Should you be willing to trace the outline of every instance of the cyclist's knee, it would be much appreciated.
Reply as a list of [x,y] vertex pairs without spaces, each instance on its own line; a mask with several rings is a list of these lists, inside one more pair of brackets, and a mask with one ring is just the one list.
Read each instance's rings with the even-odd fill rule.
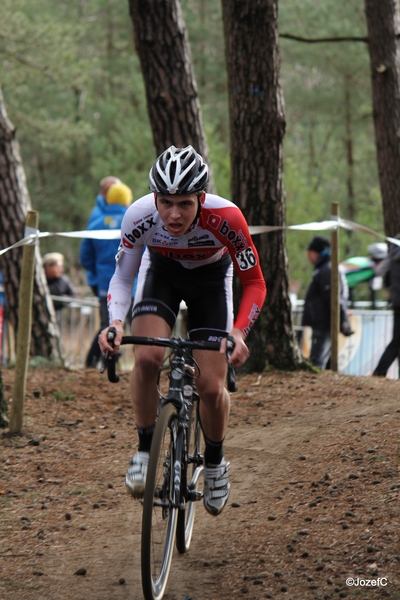
[[196,386],[200,397],[204,402],[211,403],[218,403],[220,399],[222,399],[225,393],[224,381],[216,378],[212,378],[208,380],[207,379],[201,380],[200,379],[196,382]]
[[139,352],[135,357],[135,370],[141,373],[145,377],[153,377],[157,375],[159,368],[162,363],[163,358],[163,354],[156,352]]

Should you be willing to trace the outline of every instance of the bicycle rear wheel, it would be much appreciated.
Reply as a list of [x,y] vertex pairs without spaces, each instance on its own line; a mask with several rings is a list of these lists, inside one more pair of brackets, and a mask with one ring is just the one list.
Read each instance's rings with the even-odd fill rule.
[[177,508],[171,508],[170,495],[173,483],[172,474],[175,459],[174,454],[174,440],[177,430],[177,410],[172,404],[167,404],[162,408],[158,417],[151,448],[143,505],[141,557],[142,589],[146,600],[159,600],[163,597],[169,574],[175,541],[177,518]]
[[[183,484],[188,486],[190,493],[195,494],[199,492],[200,478],[203,472],[203,466],[200,453],[202,438],[202,434],[198,412],[198,399],[192,405],[189,420],[190,425],[187,431],[188,456],[188,460],[186,476],[183,480]],[[195,514],[195,508],[196,500],[188,498],[184,508],[178,510],[178,518],[176,534],[176,545],[179,552],[184,553],[188,551],[190,546],[193,530]]]

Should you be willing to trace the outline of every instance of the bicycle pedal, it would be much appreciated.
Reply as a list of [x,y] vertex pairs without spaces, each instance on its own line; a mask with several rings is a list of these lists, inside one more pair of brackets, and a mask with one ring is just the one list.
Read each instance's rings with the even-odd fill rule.
[[203,494],[201,491],[193,490],[189,490],[187,500],[190,501],[198,501],[202,499],[203,498]]

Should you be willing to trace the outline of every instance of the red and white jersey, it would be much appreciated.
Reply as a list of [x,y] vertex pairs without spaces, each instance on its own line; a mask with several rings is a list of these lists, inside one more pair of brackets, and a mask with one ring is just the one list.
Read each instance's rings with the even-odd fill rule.
[[[135,201],[126,212],[121,225],[121,243],[115,276],[134,278],[139,267],[142,254],[145,246],[167,258],[179,262],[185,268],[192,269],[216,262],[229,252],[242,285],[242,297],[237,318],[234,326],[242,330],[247,334],[258,315],[264,302],[266,294],[266,287],[259,262],[258,254],[250,235],[247,223],[241,210],[232,202],[213,194],[207,194],[198,219],[182,237],[174,237],[169,234],[160,217],[155,204],[154,195],[151,193]],[[119,286],[113,286],[113,279],[110,285],[114,296]],[[110,307],[111,318],[120,318]],[[130,256],[130,268],[125,267],[128,262],[124,255]]]

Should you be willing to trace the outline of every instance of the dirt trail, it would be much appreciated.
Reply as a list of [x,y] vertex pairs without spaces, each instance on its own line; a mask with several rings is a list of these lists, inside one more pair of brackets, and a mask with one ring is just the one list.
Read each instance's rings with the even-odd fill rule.
[[[186,556],[175,555],[165,600],[216,600],[276,598],[299,600],[338,598],[400,598],[400,569],[399,522],[400,458],[398,442],[400,417],[399,382],[372,378],[354,378],[326,372],[316,375],[303,373],[289,374],[276,373],[248,376],[239,379],[239,392],[232,396],[232,412],[225,454],[231,462],[231,497],[225,512],[216,519],[207,514],[199,503],[191,549]],[[29,372],[23,437],[1,437],[0,504],[0,597],[5,600],[141,600],[140,547],[141,505],[126,494],[124,484],[127,457],[135,451],[136,439],[125,374],[117,387],[107,383],[97,372],[71,373],[62,370],[38,369]],[[11,394],[13,370],[2,371],[7,394]],[[351,587],[345,584],[348,576],[362,583]],[[375,581],[366,593],[366,581]],[[80,569],[86,569],[86,575],[74,574]]]

